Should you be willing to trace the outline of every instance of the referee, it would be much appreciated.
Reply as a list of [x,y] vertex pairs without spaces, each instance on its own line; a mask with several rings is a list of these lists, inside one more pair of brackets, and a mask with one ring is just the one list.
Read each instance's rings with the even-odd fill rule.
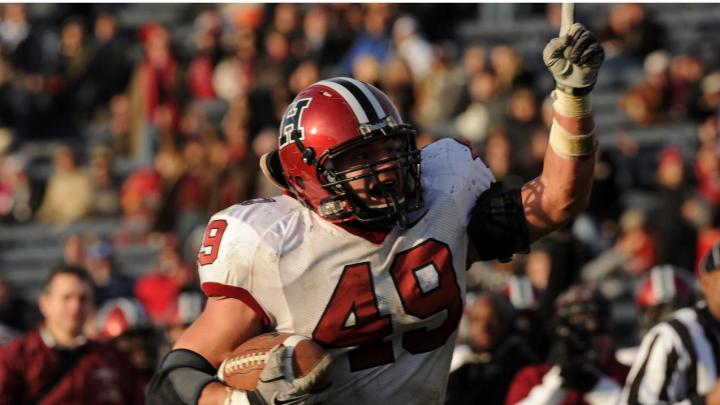
[[643,339],[638,356],[629,374],[623,394],[624,402],[628,404],[684,404],[691,405],[720,404],[720,243],[716,243],[701,261],[698,271],[700,285],[706,300],[700,301],[693,307],[681,309],[675,312],[665,321],[652,328]]

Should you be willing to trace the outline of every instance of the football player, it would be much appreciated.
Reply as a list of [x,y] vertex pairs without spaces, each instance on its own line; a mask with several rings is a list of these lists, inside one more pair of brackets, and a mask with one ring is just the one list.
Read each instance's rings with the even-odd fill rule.
[[[227,404],[298,404],[322,402],[328,404],[442,404],[458,325],[462,312],[468,251],[475,250],[474,259],[510,260],[514,253],[529,251],[529,244],[567,222],[586,207],[591,187],[596,141],[589,97],[605,54],[593,34],[580,24],[574,24],[566,35],[550,40],[542,55],[556,82],[555,116],[542,174],[518,190],[503,193],[487,167],[467,146],[453,139],[442,139],[418,151],[413,128],[403,122],[391,100],[376,87],[348,78],[325,79],[302,90],[288,107],[280,126],[278,150],[262,158],[262,170],[288,192],[281,196],[248,201],[223,210],[211,218],[198,259],[202,288],[210,299],[204,311],[165,358],[150,387],[148,403]],[[217,366],[242,342],[271,329],[307,336],[324,346],[330,355],[307,376],[293,380],[284,375],[281,361],[285,347],[271,349],[257,388],[249,393],[229,388],[215,376]]]

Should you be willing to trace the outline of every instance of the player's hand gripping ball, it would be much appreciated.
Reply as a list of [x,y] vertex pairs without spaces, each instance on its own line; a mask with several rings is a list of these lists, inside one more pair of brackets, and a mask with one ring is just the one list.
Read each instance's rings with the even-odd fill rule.
[[273,332],[257,336],[243,343],[234,350],[232,354],[223,361],[218,370],[218,376],[228,386],[245,391],[251,391],[256,389],[261,374],[265,368],[270,350],[279,345],[283,345],[285,347],[281,362],[282,374],[287,382],[307,376],[326,356],[325,350],[318,344],[307,337],[285,333]]

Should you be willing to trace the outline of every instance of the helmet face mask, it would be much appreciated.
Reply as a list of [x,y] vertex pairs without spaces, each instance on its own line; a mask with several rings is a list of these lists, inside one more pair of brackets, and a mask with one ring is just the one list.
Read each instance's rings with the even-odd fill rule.
[[392,128],[387,127],[374,130],[360,138],[355,139],[330,149],[319,159],[321,184],[332,196],[320,201],[320,207],[331,205],[340,198],[350,203],[350,213],[357,221],[379,227],[390,227],[396,224],[403,226],[407,223],[407,213],[422,207],[419,170],[420,153],[415,144],[415,131],[406,126]]
[[397,225],[404,227],[407,223],[407,213],[422,207],[422,192],[420,182],[420,153],[415,144],[415,129],[403,123],[396,109],[386,95],[374,87],[349,78],[337,78],[319,82],[303,90],[289,106],[281,123],[279,157],[287,189],[326,220],[335,223],[354,221],[373,228],[387,229]]

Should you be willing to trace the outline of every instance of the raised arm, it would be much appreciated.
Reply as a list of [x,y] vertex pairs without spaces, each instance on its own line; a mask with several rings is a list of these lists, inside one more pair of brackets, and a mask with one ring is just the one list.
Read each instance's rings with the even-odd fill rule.
[[543,51],[543,58],[556,83],[556,89],[553,93],[554,117],[542,172],[539,177],[522,186],[521,195],[528,230],[529,241],[532,242],[562,226],[586,208],[591,190],[597,142],[591,108],[590,92],[595,84],[600,66],[604,58],[604,52],[594,35],[581,24],[575,23],[568,28],[567,34],[551,40]]

